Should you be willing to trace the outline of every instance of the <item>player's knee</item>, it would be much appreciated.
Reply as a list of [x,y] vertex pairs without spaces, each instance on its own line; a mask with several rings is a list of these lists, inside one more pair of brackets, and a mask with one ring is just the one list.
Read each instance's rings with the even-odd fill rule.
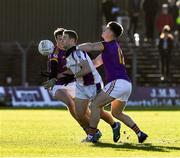
[[122,114],[123,116],[122,112],[118,111],[111,111],[112,116],[118,119],[122,119]]
[[113,111],[111,111],[111,113],[113,117],[117,118],[117,113]]
[[66,101],[68,102],[66,102],[69,109],[73,109],[74,110],[75,109],[75,105],[74,101],[68,100]]
[[105,116],[105,113],[103,109],[100,109],[100,116],[101,118]]

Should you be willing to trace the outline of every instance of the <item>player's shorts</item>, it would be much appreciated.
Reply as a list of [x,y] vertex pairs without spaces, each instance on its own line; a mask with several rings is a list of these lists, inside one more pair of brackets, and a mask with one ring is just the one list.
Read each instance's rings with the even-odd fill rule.
[[67,85],[66,86],[62,85],[55,85],[52,90],[49,91],[52,96],[54,97],[57,90],[59,90],[63,89],[67,90],[68,94],[70,94],[70,95],[73,99],[75,96],[76,82],[72,82]]
[[129,82],[125,80],[121,79],[118,79],[110,82],[106,85],[105,86],[103,89],[104,92],[110,96],[121,101],[126,102],[127,102],[132,90],[132,86],[131,82]]
[[103,87],[103,83],[98,83],[93,85],[85,86],[79,85],[77,82],[76,86],[76,90],[75,97],[81,99],[88,99],[90,100],[94,98],[97,94]]

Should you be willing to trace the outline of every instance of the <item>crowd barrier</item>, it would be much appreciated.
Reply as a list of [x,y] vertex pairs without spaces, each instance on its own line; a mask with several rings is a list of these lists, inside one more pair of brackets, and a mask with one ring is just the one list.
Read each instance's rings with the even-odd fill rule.
[[[0,97],[7,96],[11,96],[11,105],[15,107],[23,107],[21,106],[30,107],[53,107],[66,106],[61,102],[54,99],[53,99],[46,89],[43,88],[45,87],[0,87]],[[132,95],[131,95],[127,104],[129,106],[176,106],[180,106],[180,87],[173,87],[175,88],[169,87],[165,88],[147,87],[137,87],[137,88],[133,90]]]
[[167,106],[180,106],[180,87],[168,87],[164,88],[154,87],[136,87],[136,88],[133,92],[128,102],[128,105],[131,106]]
[[63,103],[63,102],[58,101],[52,98],[51,96],[46,89],[43,88],[45,87],[0,87],[0,92],[1,96],[8,96],[10,95],[12,99],[12,106],[16,107],[20,107],[24,106],[29,107],[50,107],[65,106]]

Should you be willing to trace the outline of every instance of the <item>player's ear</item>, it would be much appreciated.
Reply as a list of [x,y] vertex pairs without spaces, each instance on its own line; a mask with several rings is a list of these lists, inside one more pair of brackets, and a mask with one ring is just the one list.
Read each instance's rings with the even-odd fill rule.
[[76,40],[73,38],[71,39],[73,44],[74,42],[76,45]]

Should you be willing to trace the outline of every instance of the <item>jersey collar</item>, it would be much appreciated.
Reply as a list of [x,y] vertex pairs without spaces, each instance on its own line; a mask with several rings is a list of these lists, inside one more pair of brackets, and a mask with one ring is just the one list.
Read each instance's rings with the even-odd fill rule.
[[68,57],[72,52],[76,50],[76,46],[74,46],[72,47],[66,51],[66,57]]

